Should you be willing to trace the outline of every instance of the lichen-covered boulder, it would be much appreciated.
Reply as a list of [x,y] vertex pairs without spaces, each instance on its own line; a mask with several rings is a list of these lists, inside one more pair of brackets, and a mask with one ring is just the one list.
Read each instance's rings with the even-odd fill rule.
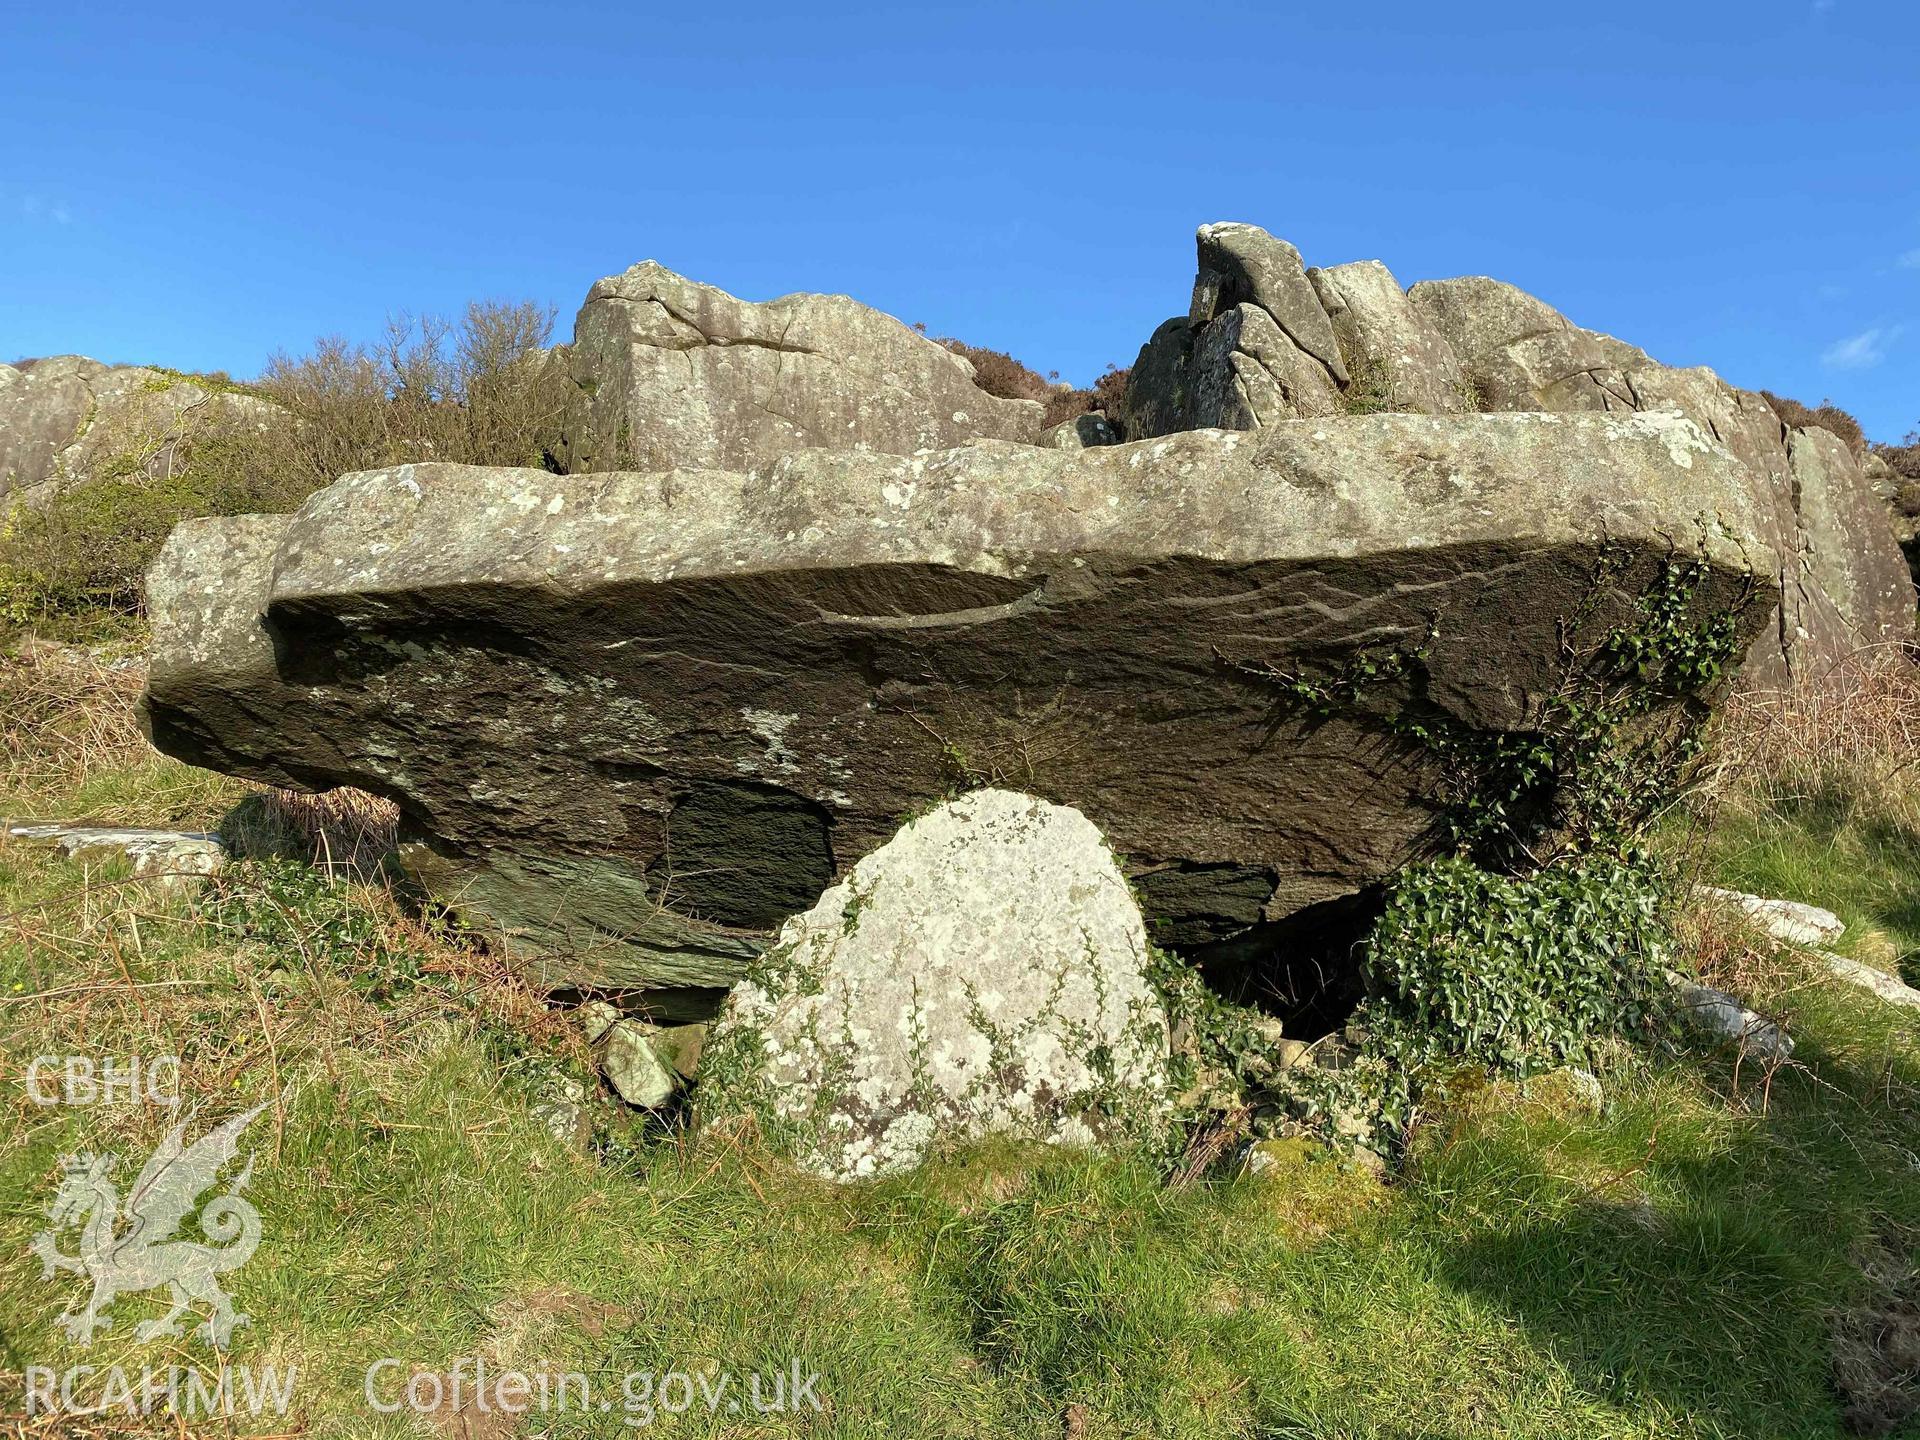
[[81,356],[67,355],[0,365],[0,503],[13,496],[30,502],[43,501],[57,489],[100,476],[151,477],[165,474],[180,442],[223,423],[265,424],[278,410],[270,402],[214,380],[141,366],[110,366]]
[[1168,1112],[1168,1027],[1160,1001],[1148,979],[1146,930],[1120,870],[1095,826],[1077,811],[1013,792],[987,788],[953,800],[907,825],[783,928],[764,959],[729,995],[703,1057],[698,1106],[706,1126],[748,1114],[805,1168],[844,1181],[910,1169],[944,1144],[1001,1134],[1052,1143],[1149,1143],[1159,1137]]
[[576,320],[573,341],[555,354],[573,382],[575,398],[563,455],[571,470],[648,470],[690,466],[753,470],[797,449],[816,446],[906,454],[986,437],[1031,442],[1039,438],[1044,407],[1033,401],[997,398],[975,386],[970,362],[889,316],[841,295],[794,294],[759,305],[646,262],[594,284]]

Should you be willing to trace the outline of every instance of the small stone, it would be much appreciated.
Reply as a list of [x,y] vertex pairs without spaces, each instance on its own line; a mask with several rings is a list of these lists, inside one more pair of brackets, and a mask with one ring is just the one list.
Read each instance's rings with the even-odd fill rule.
[[1596,1117],[1602,1113],[1605,1102],[1604,1091],[1600,1081],[1592,1072],[1580,1067],[1566,1067],[1540,1079],[1554,1081],[1574,1107]]
[[1283,1071],[1310,1062],[1311,1045],[1298,1040],[1282,1038],[1274,1043],[1272,1055],[1276,1070]]
[[1709,1038],[1734,1041],[1742,1051],[1769,1063],[1780,1063],[1791,1057],[1794,1041],[1774,1024],[1741,1004],[1737,998],[1721,990],[1682,979],[1677,979],[1681,1017],[1697,1032]]
[[1920,1009],[1920,990],[1906,984],[1897,977],[1876,968],[1828,951],[1819,951],[1818,956],[1829,972],[1844,982],[1867,990],[1891,1004],[1905,1008]]
[[658,1057],[684,1079],[691,1080],[696,1076],[708,1029],[705,1024],[688,1024],[656,1030],[649,1037],[649,1041]]
[[621,1018],[620,1010],[605,1000],[594,999],[581,1006],[577,1013],[588,1044],[598,1043],[602,1038]]
[[1088,413],[1073,417],[1043,432],[1040,444],[1062,449],[1083,449],[1120,443],[1118,432],[1104,415]]
[[634,1021],[621,1020],[606,1031],[601,1068],[617,1094],[630,1105],[646,1109],[658,1109],[667,1104],[681,1086],[678,1076],[657,1054],[649,1031]]
[[163,829],[10,822],[0,829],[8,840],[57,847],[69,860],[98,861],[124,855],[133,873],[163,893],[191,893],[203,887],[205,880],[223,868],[228,853],[219,836],[209,832],[187,832]]
[[1832,911],[1788,900],[1770,899],[1716,887],[1701,887],[1704,894],[1738,909],[1759,928],[1783,943],[1799,946],[1814,946],[1830,942],[1841,935],[1846,927]]
[[571,1148],[584,1148],[588,1137],[587,1108],[588,1092],[578,1081],[560,1078],[551,1086],[546,1096],[533,1105],[532,1114],[559,1142]]
[[1308,1164],[1314,1154],[1326,1150],[1324,1143],[1296,1135],[1280,1138],[1271,1138],[1258,1141],[1248,1147],[1243,1164],[1243,1171],[1247,1176],[1277,1178]]

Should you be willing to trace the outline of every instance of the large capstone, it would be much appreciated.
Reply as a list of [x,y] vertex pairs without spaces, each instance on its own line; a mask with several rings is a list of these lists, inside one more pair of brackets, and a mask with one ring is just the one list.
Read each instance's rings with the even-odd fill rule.
[[1678,414],[1336,417],[1074,450],[991,442],[918,456],[803,450],[758,473],[699,470],[557,476],[537,471],[418,465],[347,475],[291,516],[192,521],[175,532],[148,579],[155,643],[146,710],[156,744],[186,761],[284,786],[360,786],[399,803],[413,871],[554,986],[646,986],[682,992],[689,1008],[738,979],[778,926],[925,806],[958,788],[1002,783],[1084,812],[1114,844],[1168,944],[1214,944],[1360,891],[1446,843],[1447,762],[1384,725],[1374,706],[1324,713],[1300,702],[1299,681],[1341,675],[1358,655],[1398,656],[1378,695],[1456,731],[1529,732],[1565,678],[1568,622],[1579,615],[1594,637],[1629,623],[1675,547],[1706,560],[1699,614],[1738,609],[1743,638],[1763,625],[1778,596],[1747,472],[1735,457]]
[[567,469],[650,470],[685,466],[753,470],[799,448],[867,449],[898,454],[959,444],[978,437],[1035,441],[1042,430],[1043,407],[1034,401],[999,398],[978,388],[970,362],[902,323],[845,296],[798,294],[755,304],[687,279],[649,261],[595,283],[577,317],[572,343],[554,352],[571,379],[574,398],[563,448]]
[[1149,954],[1142,918],[1097,828],[1081,813],[1022,794],[982,788],[911,822],[782,929],[765,957],[731,993],[702,1057],[700,1112],[705,1126],[752,1116],[764,1135],[810,1170],[844,1181],[909,1169],[942,1145],[999,1134],[1053,1143],[1144,1144],[1159,1139],[1168,1110],[1168,1025],[1147,973]]

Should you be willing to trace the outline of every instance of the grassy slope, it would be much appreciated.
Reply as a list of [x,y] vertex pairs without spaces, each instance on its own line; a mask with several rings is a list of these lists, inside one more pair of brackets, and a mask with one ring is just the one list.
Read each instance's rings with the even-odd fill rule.
[[[358,1398],[364,1365],[387,1354],[438,1369],[484,1348],[501,1364],[551,1363],[609,1376],[670,1366],[776,1370],[794,1355],[821,1374],[821,1416],[659,1415],[664,1434],[1031,1435],[1514,1436],[1835,1435],[1839,1413],[1828,1384],[1828,1318],[1864,1289],[1857,1255],[1872,1242],[1911,1254],[1920,1210],[1920,1024],[1778,956],[1746,963],[1741,977],[1790,1023],[1804,1062],[1768,1078],[1712,1059],[1619,1057],[1599,1119],[1482,1098],[1435,1115],[1391,1185],[1314,1159],[1270,1177],[1169,1190],[1126,1160],[985,1150],[882,1185],[843,1190],[792,1179],[744,1150],[693,1150],[595,1103],[604,1164],[555,1143],[529,1112],[545,1076],[588,1073],[577,1045],[504,977],[411,924],[374,892],[249,874],[200,903],[159,902],[94,870],[0,849],[0,1037],[8,1067],[0,1137],[0,1368],[202,1357],[201,1348],[130,1340],[146,1301],[121,1299],[118,1327],[82,1353],[51,1328],[81,1282],[43,1280],[25,1250],[41,1225],[59,1155],[84,1146],[127,1154],[122,1184],[168,1124],[156,1111],[42,1110],[25,1102],[17,1067],[35,1053],[183,1053],[186,1089],[218,1113],[273,1101],[251,1135],[265,1243],[230,1286],[255,1323],[238,1337],[239,1358],[300,1365],[299,1407],[316,1434],[422,1434],[368,1414]],[[1725,877],[1832,904],[1882,951],[1920,948],[1912,886],[1920,829],[1879,789],[1817,824],[1788,796],[1746,793],[1710,834],[1709,863]],[[100,808],[117,818],[212,820],[233,792],[116,742],[49,764],[52,729],[14,744],[0,813]],[[617,1413],[548,1417],[544,1434],[627,1435]],[[619,1307],[612,1316],[553,1298],[573,1295]]]

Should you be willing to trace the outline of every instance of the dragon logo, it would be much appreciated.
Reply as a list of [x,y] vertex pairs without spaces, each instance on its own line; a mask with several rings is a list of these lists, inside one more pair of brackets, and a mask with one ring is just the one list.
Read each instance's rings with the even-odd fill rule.
[[[141,1323],[134,1331],[137,1341],[180,1335],[180,1317],[196,1300],[211,1306],[211,1314],[197,1332],[217,1348],[226,1348],[234,1328],[248,1323],[216,1278],[245,1264],[258,1246],[262,1230],[257,1209],[239,1195],[251,1177],[252,1154],[228,1190],[208,1200],[198,1211],[199,1227],[215,1244],[173,1237],[194,1210],[196,1200],[237,1155],[239,1134],[267,1107],[263,1104],[222,1124],[192,1144],[184,1143],[190,1117],[171,1130],[141,1171],[124,1206],[111,1176],[114,1157],[80,1153],[63,1157],[63,1179],[49,1211],[50,1227],[35,1236],[31,1250],[41,1260],[43,1279],[63,1269],[89,1277],[94,1287],[84,1308],[68,1310],[57,1323],[70,1338],[84,1344],[113,1323],[107,1312],[119,1294],[167,1287],[173,1307],[165,1316]],[[57,1248],[59,1231],[77,1225],[82,1230],[77,1254],[66,1255]]]

